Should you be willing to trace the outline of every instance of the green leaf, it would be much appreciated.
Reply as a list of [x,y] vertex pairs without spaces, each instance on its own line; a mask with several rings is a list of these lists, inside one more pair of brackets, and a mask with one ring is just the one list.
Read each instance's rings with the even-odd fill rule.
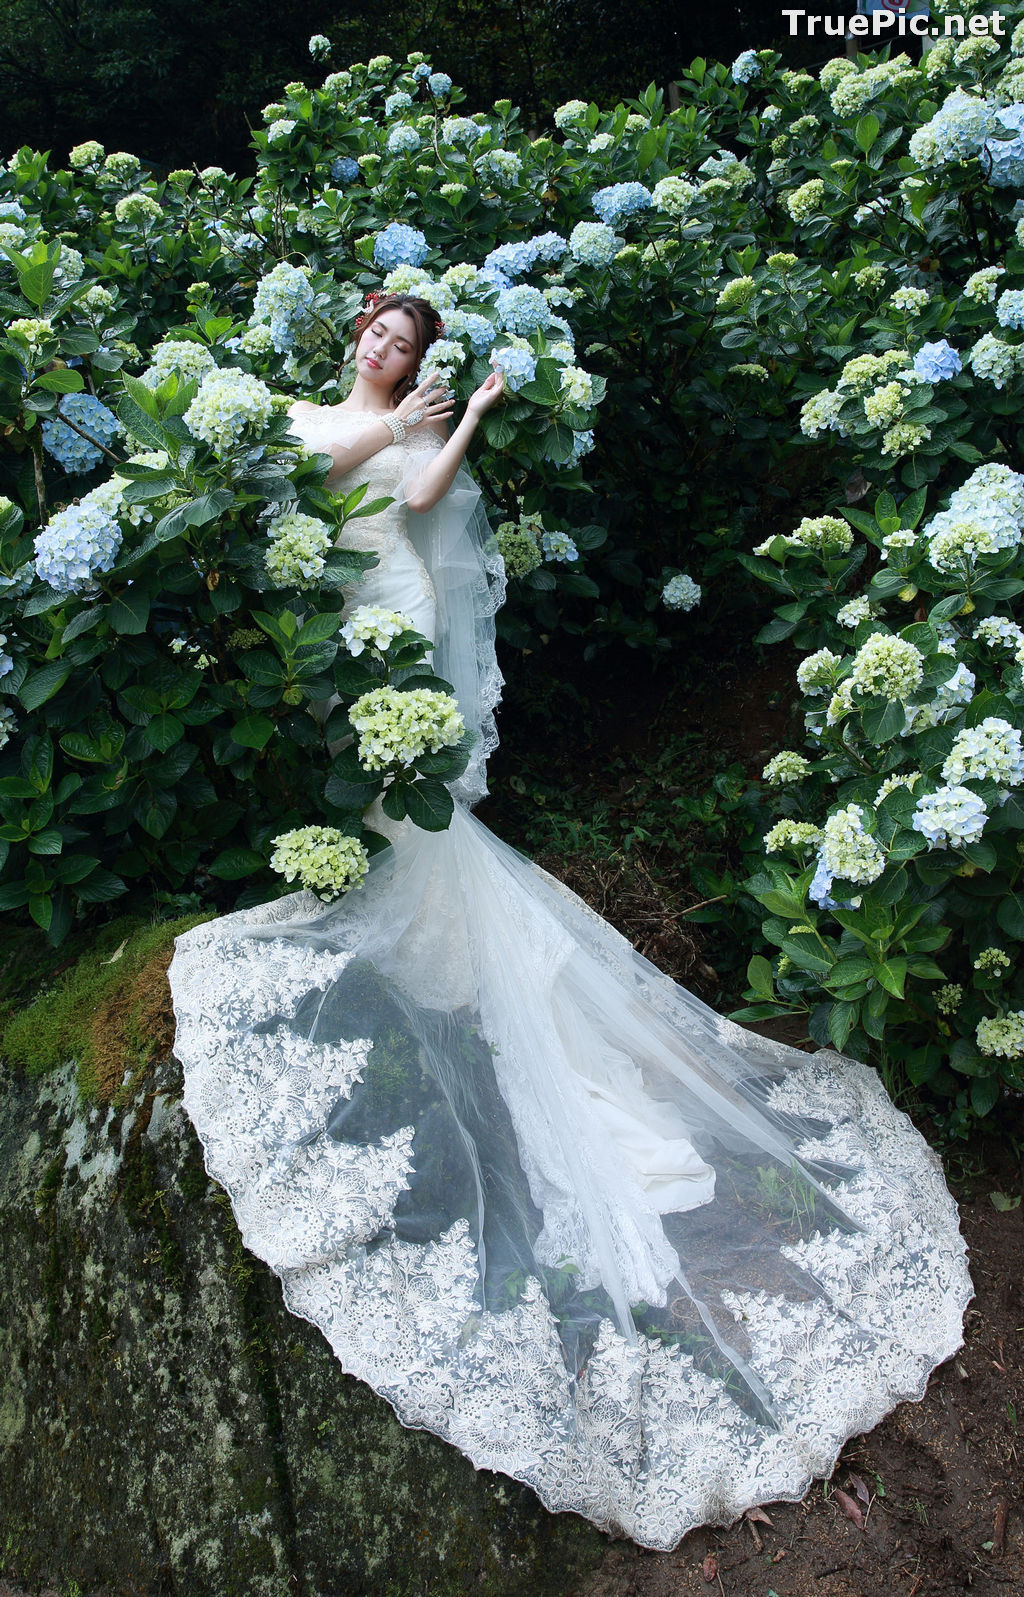
[[763,956],[754,956],[749,962],[747,968],[747,981],[750,988],[755,992],[766,997],[772,997],[774,993],[773,973],[771,962]]
[[857,123],[854,132],[854,137],[859,148],[866,154],[871,148],[878,136],[880,129],[880,122],[876,116],[870,113],[861,117]]
[[111,901],[127,891],[126,885],[122,879],[111,871],[101,868],[92,873],[88,878],[76,886],[76,895],[83,901],[89,903],[103,903]]
[[341,623],[341,612],[314,613],[301,627],[295,638],[295,647],[323,642],[335,638]]
[[157,750],[164,752],[175,744],[182,736],[185,730],[184,725],[175,715],[168,713],[154,715],[143,730],[143,736]]
[[848,985],[868,979],[875,974],[875,965],[865,956],[855,954],[838,960],[830,971],[827,985],[836,987]]
[[117,407],[117,416],[132,437],[152,450],[165,450],[167,446],[167,439],[160,423],[146,412],[135,399],[127,396],[120,400]]
[[262,750],[274,734],[275,722],[268,716],[256,714],[248,714],[236,723],[230,734],[234,741],[243,747]]
[[266,867],[267,862],[263,855],[252,849],[240,846],[226,849],[219,853],[208,867],[209,874],[224,880],[240,880]]
[[972,1108],[979,1117],[984,1117],[995,1107],[1000,1095],[1000,1083],[997,1075],[975,1077],[971,1083],[970,1098]]
[[83,391],[85,384],[81,375],[76,369],[57,369],[39,374],[35,379],[36,385],[45,390],[61,394],[77,393]]
[[123,635],[138,635],[145,632],[150,613],[150,600],[148,595],[137,588],[126,588],[111,604],[108,613],[108,618],[113,631]]
[[439,781],[426,779],[416,782],[404,790],[408,815],[415,825],[427,831],[441,831],[447,828],[451,820],[454,809],[453,799],[447,788]]
[[26,709],[31,711],[37,709],[55,695],[71,675],[71,667],[65,664],[53,662],[32,673],[22,685],[18,696]]
[[907,972],[907,959],[898,957],[883,962],[876,967],[875,973],[882,986],[895,997],[902,999],[904,995],[904,985]]
[[1018,941],[1024,942],[1024,894],[1017,892],[1008,892],[1001,898],[996,911],[996,919],[1002,930]]
[[865,736],[873,743],[880,743],[888,741],[902,733],[906,720],[906,709],[900,701],[889,701],[881,705],[873,705],[864,709],[862,713],[862,719]]
[[830,1038],[837,1050],[842,1051],[858,1016],[860,1007],[858,1003],[838,1001],[832,1005],[828,1020],[828,1029]]
[[385,815],[398,822],[405,819],[407,812],[406,798],[408,790],[406,785],[394,782],[385,792],[381,806]]
[[27,845],[30,852],[37,855],[47,856],[60,854],[63,846],[62,834],[56,828],[47,828],[30,836]]

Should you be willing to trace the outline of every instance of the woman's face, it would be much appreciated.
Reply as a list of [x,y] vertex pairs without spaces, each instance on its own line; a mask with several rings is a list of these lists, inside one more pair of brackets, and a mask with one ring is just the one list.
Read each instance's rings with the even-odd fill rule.
[[390,391],[415,369],[417,361],[415,337],[415,323],[410,315],[398,307],[393,307],[379,315],[369,318],[358,338],[355,355],[355,361],[358,373],[367,380]]

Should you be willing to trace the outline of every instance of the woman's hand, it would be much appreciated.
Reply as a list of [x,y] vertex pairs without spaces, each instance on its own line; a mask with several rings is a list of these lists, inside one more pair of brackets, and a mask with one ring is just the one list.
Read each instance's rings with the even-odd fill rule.
[[467,400],[467,411],[478,418],[502,399],[504,392],[504,372],[497,366]]
[[392,413],[409,428],[418,426],[425,422],[449,418],[453,413],[454,406],[452,394],[446,387],[439,386],[439,373],[435,371],[402,400]]

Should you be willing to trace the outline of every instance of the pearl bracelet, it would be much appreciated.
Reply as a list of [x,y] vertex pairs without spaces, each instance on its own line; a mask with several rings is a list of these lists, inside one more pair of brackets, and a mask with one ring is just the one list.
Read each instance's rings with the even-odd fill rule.
[[392,415],[383,415],[381,419],[391,432],[395,443],[400,443],[405,439],[406,431],[405,425],[402,419]]

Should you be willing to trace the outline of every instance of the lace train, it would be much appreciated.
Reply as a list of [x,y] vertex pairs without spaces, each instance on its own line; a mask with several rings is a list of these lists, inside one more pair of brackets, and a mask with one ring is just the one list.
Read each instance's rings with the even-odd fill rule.
[[[921,1397],[932,1367],[960,1346],[962,1313],[972,1294],[954,1209],[936,1159],[866,1066],[829,1054],[796,1054],[730,1025],[662,976],[567,891],[458,810],[449,834],[407,833],[374,864],[363,892],[330,907],[303,893],[199,927],[180,940],[171,973],[188,1109],[204,1143],[208,1171],[229,1190],[245,1243],[280,1274],[288,1307],[322,1329],[345,1369],[374,1385],[406,1425],[434,1429],[475,1462],[529,1483],[550,1509],[573,1509],[648,1546],[670,1548],[694,1523],[727,1522],[753,1503],[801,1496],[814,1476],[827,1473],[847,1436],[871,1427],[898,1399]],[[631,1109],[675,1168],[666,1194],[609,1109],[615,1101]]]

